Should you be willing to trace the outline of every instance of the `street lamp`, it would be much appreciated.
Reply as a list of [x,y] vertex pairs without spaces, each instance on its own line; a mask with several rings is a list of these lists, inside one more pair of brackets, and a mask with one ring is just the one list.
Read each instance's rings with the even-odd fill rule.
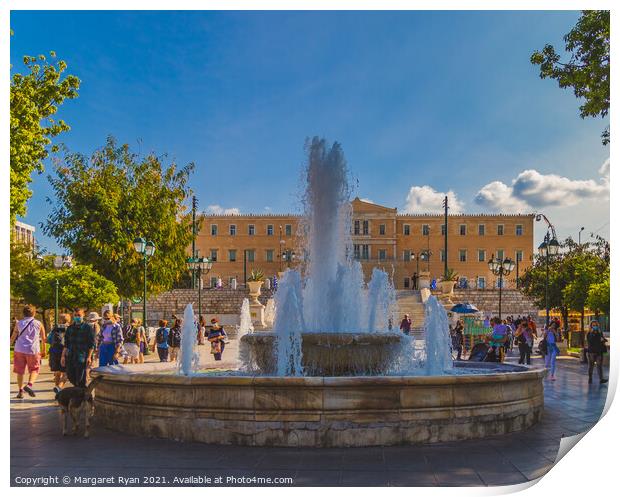
[[155,249],[155,244],[151,241],[146,241],[144,238],[141,237],[134,239],[133,244],[137,253],[143,256],[143,279],[144,283],[143,292],[143,322],[146,331],[147,323],[147,265],[148,259],[154,255]]
[[581,234],[583,230],[584,232],[585,227],[581,227],[578,233],[578,241],[580,247],[581,245]]
[[543,218],[547,225],[547,231],[543,241],[538,248],[540,256],[545,258],[546,269],[545,288],[546,327],[548,327],[549,323],[549,314],[550,310],[549,305],[548,291],[549,283],[549,257],[557,255],[559,252],[560,245],[557,239],[555,228],[544,214],[539,213],[535,217],[536,221],[541,221]]
[[499,258],[495,258],[493,253],[491,258],[488,262],[488,266],[491,271],[494,275],[499,276],[499,311],[498,309],[499,319],[501,319],[502,313],[501,308],[502,296],[503,278],[511,273],[515,267],[515,263],[509,258],[505,258],[503,261]]
[[[53,261],[53,265],[55,269],[59,270],[65,267],[72,268],[72,256],[55,256]],[[59,281],[57,277],[55,280],[55,307],[54,322],[54,326],[57,327],[58,323],[59,294]]]
[[202,286],[202,274],[203,270],[207,275],[212,267],[212,262],[209,258],[199,257],[191,257],[186,260],[189,271],[192,271],[192,274],[197,274],[198,288],[198,296],[199,300],[198,311],[199,318],[202,314],[201,294]]

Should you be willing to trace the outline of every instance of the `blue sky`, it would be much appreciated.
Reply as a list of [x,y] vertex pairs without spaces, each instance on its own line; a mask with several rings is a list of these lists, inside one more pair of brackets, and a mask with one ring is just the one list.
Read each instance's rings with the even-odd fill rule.
[[[297,212],[304,139],[316,134],[342,143],[352,174],[360,184],[355,194],[381,204],[413,211],[434,209],[441,194],[450,191],[455,205],[465,212],[522,210],[546,212],[562,236],[577,233],[579,226],[609,236],[608,186],[599,170],[609,156],[609,149],[600,144],[600,134],[608,120],[579,118],[577,99],[552,81],[539,79],[537,69],[528,62],[531,52],[549,43],[562,48],[562,37],[576,23],[577,12],[14,12],[11,16],[11,60],[14,72],[22,70],[21,57],[55,50],[82,81],[79,99],[64,104],[59,115],[73,127],[61,140],[72,150],[89,154],[111,134],[137,151],[167,153],[179,163],[196,162],[197,169],[191,181],[202,209],[237,209],[242,212]],[[35,179],[26,222],[39,226],[49,209],[44,201],[50,191],[45,173]],[[41,245],[56,251],[56,243],[38,234]]]

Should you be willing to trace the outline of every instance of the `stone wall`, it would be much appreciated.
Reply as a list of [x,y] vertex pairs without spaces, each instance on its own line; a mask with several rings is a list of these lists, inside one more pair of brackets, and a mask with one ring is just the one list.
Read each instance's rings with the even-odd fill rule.
[[[238,318],[244,297],[249,298],[248,290],[241,288],[234,290],[227,288],[221,289],[203,289],[201,293],[202,307],[202,313],[208,320],[216,315],[224,325],[231,325],[238,324]],[[177,289],[164,292],[156,296],[150,296],[147,300],[147,317],[149,326],[156,326],[158,320],[163,319],[171,320],[172,315],[182,316],[187,304],[192,303],[196,314],[198,314],[198,307],[199,301],[198,290],[188,289]],[[124,310],[124,319],[127,320],[132,315],[142,316],[143,303],[131,303]],[[262,289],[259,300],[264,306],[273,294],[272,290]]]
[[[451,299],[454,303],[467,302],[474,305],[483,312],[492,316],[497,315],[499,308],[499,289],[487,289],[483,290],[475,289],[454,289],[454,295]],[[502,289],[502,316],[512,315],[516,317],[518,315],[532,315],[536,320],[539,310],[533,302],[519,291],[511,289]]]

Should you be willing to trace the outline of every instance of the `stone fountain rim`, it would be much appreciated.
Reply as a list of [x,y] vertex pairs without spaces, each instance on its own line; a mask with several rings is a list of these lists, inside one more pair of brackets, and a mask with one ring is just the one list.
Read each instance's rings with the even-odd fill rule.
[[[525,379],[544,378],[547,370],[543,368],[528,368],[524,366],[505,365],[522,370],[484,374],[432,376],[414,376],[410,375],[388,376],[326,376],[288,377],[255,375],[241,376],[213,376],[203,375],[187,376],[169,373],[178,371],[164,363],[148,364],[132,365],[131,370],[120,365],[96,368],[91,371],[91,376],[95,378],[100,376],[109,381],[162,385],[211,386],[233,386],[273,386],[288,387],[292,386],[325,387],[342,387],[401,386],[405,385],[418,386],[444,386],[458,384],[482,384],[500,381],[505,382],[521,381]],[[469,362],[461,361],[460,363],[455,362],[456,367],[473,367]],[[497,363],[477,363],[493,365],[479,369],[490,369],[490,367],[497,367]]]

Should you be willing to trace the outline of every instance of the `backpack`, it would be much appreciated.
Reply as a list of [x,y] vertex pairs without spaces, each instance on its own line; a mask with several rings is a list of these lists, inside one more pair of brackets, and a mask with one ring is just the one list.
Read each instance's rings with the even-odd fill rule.
[[164,332],[165,328],[159,328],[156,333],[156,341],[159,345],[160,344],[164,343],[165,339],[164,338]]
[[124,341],[130,343],[135,343],[136,341],[137,334],[137,330],[133,327],[131,325],[127,325],[125,330],[124,331],[123,336],[124,334]]

